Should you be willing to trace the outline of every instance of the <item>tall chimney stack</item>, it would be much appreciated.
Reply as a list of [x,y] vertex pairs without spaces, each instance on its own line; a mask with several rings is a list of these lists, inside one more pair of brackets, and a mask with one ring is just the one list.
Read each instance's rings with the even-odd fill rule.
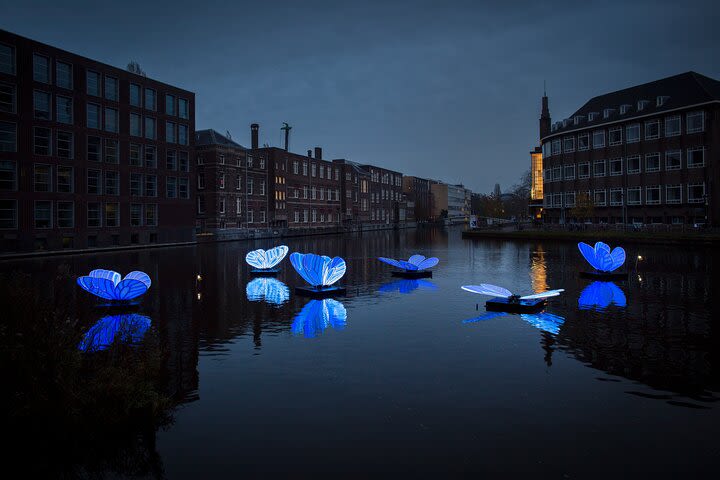
[[307,156],[310,158],[312,158],[312,150],[308,149],[307,152]]
[[316,147],[314,148],[315,154],[315,158],[319,160],[323,159],[322,158],[322,148],[320,147]]
[[253,149],[257,149],[258,147],[259,124],[255,123],[251,124],[251,148]]

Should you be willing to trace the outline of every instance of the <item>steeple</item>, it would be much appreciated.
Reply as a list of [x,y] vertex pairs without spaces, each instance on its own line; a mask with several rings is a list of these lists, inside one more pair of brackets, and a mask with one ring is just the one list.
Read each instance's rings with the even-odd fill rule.
[[551,119],[548,104],[548,99],[544,84],[544,91],[542,99],[542,108],[541,115],[539,121],[539,127],[540,139],[546,136],[550,133]]

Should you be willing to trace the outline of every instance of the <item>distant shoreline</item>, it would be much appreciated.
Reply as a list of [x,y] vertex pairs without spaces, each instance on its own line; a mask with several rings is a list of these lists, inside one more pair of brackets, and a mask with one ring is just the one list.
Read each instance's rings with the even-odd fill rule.
[[638,244],[676,245],[699,246],[712,246],[720,244],[720,234],[716,233],[650,232],[630,232],[597,230],[579,231],[558,231],[536,230],[467,230],[462,233],[462,239],[500,239],[534,241],[544,240],[567,241],[590,241],[594,242],[599,240],[610,241],[614,243],[620,242]]

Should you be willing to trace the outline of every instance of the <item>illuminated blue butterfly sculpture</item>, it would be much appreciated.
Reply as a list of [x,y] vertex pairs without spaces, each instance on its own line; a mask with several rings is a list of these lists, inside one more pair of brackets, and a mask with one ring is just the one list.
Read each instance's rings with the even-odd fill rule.
[[89,329],[78,346],[79,350],[86,352],[105,350],[117,339],[124,343],[135,344],[140,343],[151,324],[150,318],[146,316],[137,314],[123,314],[107,316],[101,319]]
[[591,309],[602,310],[613,304],[619,307],[627,307],[627,302],[626,297],[622,290],[613,282],[609,282],[595,281],[589,285],[582,291],[578,300],[578,305],[580,309]]
[[338,301],[331,299],[314,300],[314,299],[309,301],[297,315],[293,321],[291,328],[292,333],[296,335],[302,334],[305,338],[313,338],[320,334],[329,327],[331,327],[336,330],[342,330],[346,327],[347,312],[343,304]]
[[88,276],[79,277],[77,280],[78,285],[85,290],[94,295],[101,298],[112,301],[123,302],[129,301],[142,295],[150,288],[151,284],[150,278],[146,273],[139,271],[133,271],[128,273],[122,281],[120,273],[111,270],[97,269],[90,272]]
[[407,261],[403,260],[399,260],[383,257],[379,257],[378,260],[406,271],[407,272],[412,272],[426,270],[435,266],[439,263],[439,259],[435,257],[426,258],[422,255],[417,254],[410,257]]
[[617,247],[611,251],[609,246],[602,242],[597,242],[593,247],[583,242],[579,242],[578,247],[581,253],[591,266],[600,272],[610,273],[623,265],[626,259],[626,253],[622,247]]
[[254,279],[247,284],[246,289],[247,299],[251,301],[265,301],[274,305],[279,306],[285,303],[289,300],[290,294],[288,287],[282,282],[274,278],[262,277]]
[[461,286],[461,289],[472,293],[496,297],[506,299],[510,302],[520,302],[526,300],[532,300],[545,299],[550,297],[559,296],[564,289],[551,290],[539,293],[522,296],[517,295],[502,287],[490,284],[481,284],[479,285],[471,285]]
[[[520,314],[521,319],[525,321],[534,327],[542,331],[555,335],[559,334],[560,329],[565,320],[564,317],[549,313],[543,312],[535,314]],[[463,323],[475,323],[496,318],[500,316],[510,315],[504,312],[487,312],[486,314],[470,319],[464,320]]]
[[258,249],[247,253],[246,258],[246,262],[253,267],[260,270],[269,270],[275,267],[284,259],[290,249],[284,245],[279,246],[275,247],[268,250]]
[[342,258],[338,257],[331,258],[327,256],[322,256],[310,253],[306,254],[295,252],[290,255],[291,263],[297,272],[309,285],[318,290],[326,289],[343,277],[346,271],[346,263]]
[[436,290],[438,287],[433,283],[431,281],[419,279],[402,279],[383,284],[379,288],[380,292],[388,293],[397,291],[402,294],[408,294],[417,289]]

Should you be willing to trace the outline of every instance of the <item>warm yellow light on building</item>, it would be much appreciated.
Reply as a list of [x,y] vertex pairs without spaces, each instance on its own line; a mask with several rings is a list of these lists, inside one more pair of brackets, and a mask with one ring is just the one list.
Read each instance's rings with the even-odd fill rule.
[[531,189],[530,194],[531,200],[543,200],[543,177],[542,179],[543,164],[542,153],[531,153]]

